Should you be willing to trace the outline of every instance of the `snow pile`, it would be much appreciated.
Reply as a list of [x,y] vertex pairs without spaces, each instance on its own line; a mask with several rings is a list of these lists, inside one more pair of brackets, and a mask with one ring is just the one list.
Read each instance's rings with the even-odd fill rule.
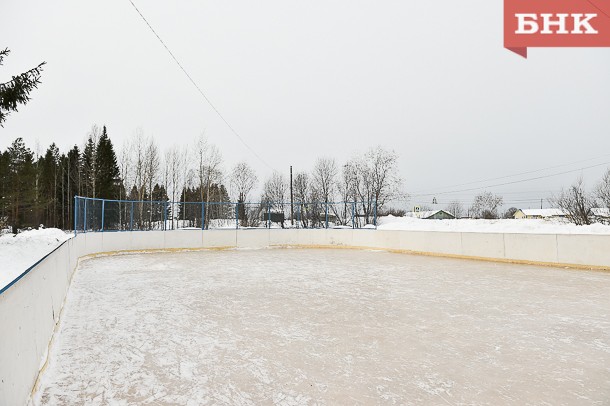
[[72,234],[68,234],[61,230],[53,228],[46,229],[26,231],[16,235],[10,234],[5,234],[0,237],[0,289],[2,289],[27,269],[45,256],[67,239],[71,238]]
[[547,220],[541,219],[500,219],[494,220],[472,219],[440,220],[429,220],[410,217],[396,217],[389,215],[378,219],[378,230],[436,231],[453,232],[477,232],[500,233],[527,233],[550,234],[610,234],[610,226],[598,223],[587,226],[577,226],[560,219]]

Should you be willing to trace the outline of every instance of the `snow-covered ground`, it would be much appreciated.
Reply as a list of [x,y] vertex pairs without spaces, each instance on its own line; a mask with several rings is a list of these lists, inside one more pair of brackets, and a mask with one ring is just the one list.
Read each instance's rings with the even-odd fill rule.
[[472,219],[438,220],[434,220],[420,219],[412,217],[395,217],[390,215],[385,217],[378,217],[378,229],[383,230],[439,231],[466,232],[518,233],[564,234],[610,234],[610,225],[606,225],[598,223],[587,226],[579,226],[560,220],[528,219],[502,219],[494,220]]
[[67,239],[71,238],[74,234],[68,234],[58,229],[50,228],[48,229],[34,230],[26,231],[16,235],[10,234],[5,234],[0,237],[0,290],[11,282],[28,268],[33,265]]
[[605,404],[610,397],[610,274],[606,273],[457,260],[366,251],[276,249],[121,255],[83,261],[73,280],[47,365],[33,399],[34,405],[177,404],[186,405],[415,404],[438,405]]

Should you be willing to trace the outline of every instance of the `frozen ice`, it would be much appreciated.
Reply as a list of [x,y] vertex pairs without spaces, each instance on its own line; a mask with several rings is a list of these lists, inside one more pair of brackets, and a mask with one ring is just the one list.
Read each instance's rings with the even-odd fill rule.
[[83,261],[72,282],[47,364],[32,402],[41,405],[164,404],[298,405],[305,404],[469,404],[494,405],[535,404],[607,404],[610,392],[610,274],[606,273],[352,250],[267,249],[119,255]]

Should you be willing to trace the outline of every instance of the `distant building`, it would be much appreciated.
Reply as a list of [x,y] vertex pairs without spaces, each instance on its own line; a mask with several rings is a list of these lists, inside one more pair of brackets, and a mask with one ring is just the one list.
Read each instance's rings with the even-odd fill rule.
[[592,214],[596,221],[606,222],[610,220],[610,209],[608,208],[592,208],[591,210],[591,214]]
[[432,211],[416,211],[407,213],[406,216],[413,217],[421,219],[438,220],[451,219],[455,219],[455,216],[448,212],[444,210],[436,210]]
[[547,209],[519,209],[515,212],[514,217],[516,219],[540,219],[559,218],[563,218],[567,215],[560,209],[556,208],[549,208]]

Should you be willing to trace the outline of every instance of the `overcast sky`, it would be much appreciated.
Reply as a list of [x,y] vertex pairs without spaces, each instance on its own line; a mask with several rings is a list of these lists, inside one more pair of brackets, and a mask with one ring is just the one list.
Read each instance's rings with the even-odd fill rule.
[[[270,167],[286,172],[291,164],[296,170],[309,170],[318,156],[334,156],[339,164],[376,144],[395,150],[400,155],[400,169],[408,193],[435,192],[440,205],[456,198],[468,203],[476,190],[449,194],[443,192],[514,181],[610,162],[610,49],[531,49],[528,61],[502,48],[502,1],[298,1],[133,1],[226,119]],[[10,116],[0,132],[0,148],[4,149],[19,136],[33,149],[37,139],[42,150],[55,141],[63,152],[74,144],[82,145],[92,124],[105,125],[117,149],[139,126],[163,147],[192,143],[202,132],[223,151],[225,169],[245,158],[263,179],[272,171],[245,148],[198,93],[127,0],[49,2],[1,0],[0,47],[13,51],[0,69],[0,83],[46,60],[42,83],[29,104]],[[578,172],[539,180],[488,189],[503,195],[509,206],[536,207],[532,200],[544,198],[575,180]],[[582,162],[521,176],[462,186],[456,185],[577,162]],[[589,187],[598,181],[607,166],[582,171]],[[433,202],[431,196],[415,197],[408,204]]]

